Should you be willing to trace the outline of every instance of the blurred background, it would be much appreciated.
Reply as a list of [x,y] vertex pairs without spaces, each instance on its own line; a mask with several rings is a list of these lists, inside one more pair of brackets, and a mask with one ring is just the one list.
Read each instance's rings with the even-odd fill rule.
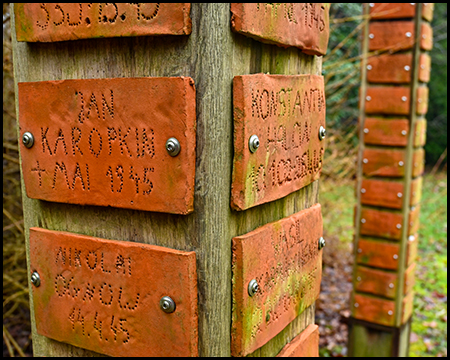
[[[328,54],[324,57],[323,71],[326,87],[327,119],[327,145],[320,184],[320,197],[324,220],[324,234],[327,240],[324,255],[324,270],[320,297],[317,303],[316,320],[320,327],[320,356],[345,356],[347,336],[346,320],[349,316],[349,297],[351,289],[354,190],[358,144],[358,110],[360,78],[360,40],[362,24],[362,3],[340,4],[331,4],[330,15],[330,37]],[[447,134],[447,4],[436,3],[432,22],[434,45],[431,52],[432,64],[429,99],[426,153],[426,171],[422,196],[420,242],[411,339],[411,356],[447,356]],[[26,267],[18,151],[9,4],[3,2],[3,356],[32,356],[31,331]]]

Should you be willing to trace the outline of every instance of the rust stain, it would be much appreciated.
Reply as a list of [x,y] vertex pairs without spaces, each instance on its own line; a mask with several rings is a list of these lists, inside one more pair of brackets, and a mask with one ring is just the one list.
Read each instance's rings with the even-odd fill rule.
[[[195,165],[196,118],[195,109],[195,90],[192,79],[181,77],[167,78],[125,78],[51,81],[19,83],[19,114],[20,138],[27,131],[34,135],[34,147],[28,148],[21,144],[22,167],[27,195],[31,198],[73,204],[105,206],[182,214],[193,212]],[[165,147],[166,141],[173,136],[181,143],[181,152],[175,157],[170,156]]]
[[317,324],[311,324],[304,330],[287,344],[286,344],[277,357],[319,357],[319,329]]
[[[236,210],[244,210],[251,207],[281,198],[309,184],[320,177],[326,138],[320,141],[319,136],[320,125],[325,128],[325,101],[323,76],[313,75],[297,75],[291,76],[256,74],[250,75],[236,76],[233,81],[234,131],[234,154],[231,199],[231,207]],[[249,147],[249,140],[252,135],[258,135],[260,147],[252,153]]]
[[36,42],[49,42],[95,38],[159,35],[182,35],[191,34],[190,3],[173,3],[169,4],[157,3],[49,3],[22,3],[14,5],[17,41]]
[[[37,332],[41,335],[100,353],[115,356],[198,356],[198,323],[196,257],[194,252],[185,252],[151,245],[102,239],[65,232],[52,231],[38,228],[30,228],[30,272],[38,271],[40,278],[40,287],[32,286]],[[166,313],[160,309],[159,302],[163,296],[170,296],[176,303],[175,312]]]
[[300,48],[303,52],[313,55],[323,55],[326,53],[329,37],[329,3],[231,3],[231,9],[232,15],[231,22],[233,31],[237,32],[256,39],[265,43],[275,44],[282,47],[287,47],[292,46]]
[[[232,287],[233,294],[232,317],[232,356],[245,356],[265,344],[282,330],[305,309],[314,303],[320,292],[322,250],[318,250],[318,242],[323,233],[320,203],[312,207],[278,221],[266,225],[244,235],[233,238],[232,259],[233,282]],[[248,285],[253,278],[259,283],[259,290],[251,297],[248,292]]]

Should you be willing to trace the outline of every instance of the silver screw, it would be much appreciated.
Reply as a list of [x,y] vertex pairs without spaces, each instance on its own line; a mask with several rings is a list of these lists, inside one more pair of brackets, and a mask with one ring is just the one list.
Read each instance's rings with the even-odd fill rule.
[[180,143],[179,142],[176,138],[172,137],[167,140],[165,147],[170,156],[174,157],[178,155],[181,149]]
[[401,100],[404,102],[408,101],[407,100],[407,97],[406,96],[402,96]]
[[260,143],[259,139],[257,135],[252,135],[249,139],[249,149],[251,153],[254,153],[259,148],[260,144]]
[[389,288],[392,288],[390,289],[394,288],[394,284],[392,283],[390,283],[389,286]]
[[323,247],[324,247],[326,243],[324,238],[322,237],[319,238],[318,247],[320,251]]
[[319,131],[319,139],[322,140],[325,138],[326,134],[326,129],[322,126],[320,126]]
[[363,132],[366,134],[369,133],[369,129],[368,128],[364,128]]
[[365,188],[361,188],[361,193],[364,193],[362,194],[366,193],[366,189]]
[[259,286],[256,280],[254,279],[253,279],[249,282],[248,289],[248,293],[252,298],[258,290],[259,288]]
[[40,277],[38,273],[39,272],[34,271],[32,275],[31,276],[31,282],[34,286],[39,287],[40,285]]
[[406,65],[405,64],[404,69],[405,71],[409,71],[410,70],[410,66]]
[[22,137],[22,143],[23,143],[25,147],[30,148],[34,145],[34,136],[29,132],[25,132]]
[[160,303],[160,307],[163,311],[167,313],[171,313],[175,311],[176,305],[174,301],[168,296],[165,296],[161,298]]

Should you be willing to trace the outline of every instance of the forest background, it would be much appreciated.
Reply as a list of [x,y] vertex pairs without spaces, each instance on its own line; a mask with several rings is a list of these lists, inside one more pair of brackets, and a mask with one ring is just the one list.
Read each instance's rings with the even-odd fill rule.
[[[320,327],[320,356],[346,356],[346,320],[349,315],[349,295],[351,285],[354,190],[358,144],[358,131],[360,71],[360,52],[362,21],[362,3],[341,3],[332,5],[330,11],[330,40],[327,54],[324,58],[323,71],[326,87],[327,119],[327,145],[320,184],[320,200],[323,209],[324,223],[324,233],[327,239],[324,256],[324,274],[321,288],[322,292],[317,303],[316,320]],[[426,171],[421,210],[421,240],[419,251],[417,278],[427,286],[417,285],[411,339],[411,356],[447,356],[447,210],[447,4],[436,3],[432,22],[434,46],[431,52],[432,64],[429,99],[426,153]],[[21,197],[12,54],[9,4],[3,2],[3,356],[32,356],[32,348],[30,319]]]

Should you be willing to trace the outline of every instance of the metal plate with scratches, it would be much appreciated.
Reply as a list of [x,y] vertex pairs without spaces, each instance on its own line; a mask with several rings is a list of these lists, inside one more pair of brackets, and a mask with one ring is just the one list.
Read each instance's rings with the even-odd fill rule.
[[325,98],[323,77],[316,75],[277,75],[256,74],[236,76],[233,81],[234,137],[234,152],[231,199],[231,207],[235,210],[242,210],[281,198],[309,184],[320,177],[325,145]]
[[[151,78],[122,78],[50,81],[19,83],[19,119],[23,176],[28,197],[43,200],[75,204],[105,206],[181,214],[193,212],[195,167],[196,127],[195,98],[195,87],[192,79],[187,77]],[[176,156],[168,150],[167,143],[170,138],[176,138],[180,147],[179,152]],[[33,142],[24,141],[29,140],[31,135]]]
[[[37,273],[40,281],[32,284],[32,291],[37,332],[50,338],[100,353],[116,356],[198,356],[198,325],[196,257],[194,252],[186,252],[144,244],[102,239],[65,232],[52,231],[39,228],[30,228],[30,269],[33,274]],[[175,304],[175,310],[169,313],[162,309],[160,302],[167,295]]]
[[[276,222],[267,224],[244,235],[233,238],[232,253],[232,291],[233,295],[232,312],[232,356],[244,356],[259,348],[275,336],[308,307],[314,303],[319,294],[322,271],[322,253],[318,245],[323,232],[321,209],[320,203]],[[252,286],[253,280],[258,284],[256,292]]]
[[182,35],[191,34],[190,3],[173,3],[169,4],[157,3],[35,3],[21,3],[14,6],[17,38],[18,41],[35,42],[49,42],[96,38],[160,35]]

